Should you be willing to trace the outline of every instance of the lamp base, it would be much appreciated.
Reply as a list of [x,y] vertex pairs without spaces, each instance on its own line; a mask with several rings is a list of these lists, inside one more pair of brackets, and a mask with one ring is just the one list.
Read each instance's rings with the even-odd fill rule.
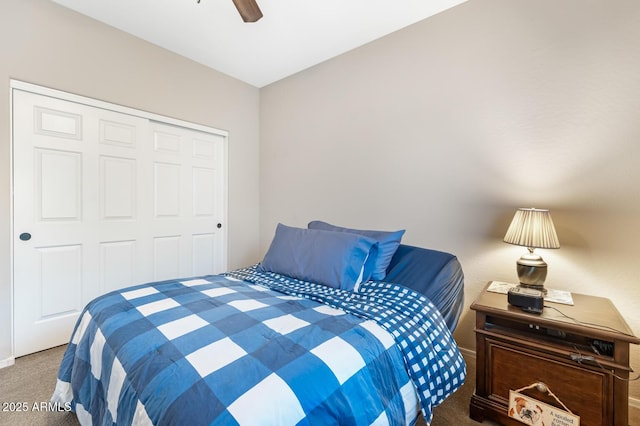
[[544,288],[544,284],[547,274],[547,263],[539,256],[531,251],[523,255],[517,262],[517,274],[520,282],[520,286],[541,291],[546,295],[546,289]]

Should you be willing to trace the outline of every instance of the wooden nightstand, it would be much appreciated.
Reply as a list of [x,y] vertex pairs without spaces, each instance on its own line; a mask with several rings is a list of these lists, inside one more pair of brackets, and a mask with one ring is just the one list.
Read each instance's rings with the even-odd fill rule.
[[[575,414],[580,416],[581,426],[604,425],[628,426],[628,380],[631,370],[629,364],[629,346],[640,342],[609,299],[573,293],[574,306],[545,302],[545,306],[551,306],[580,322],[570,319],[553,309],[547,308],[539,315],[525,312],[508,304],[506,295],[486,291],[486,287],[470,308],[476,311],[476,389],[470,403],[470,417],[478,422],[488,418],[506,425],[523,425],[507,416],[509,390],[516,390],[541,381]],[[533,389],[526,392],[528,396],[558,407],[557,401],[547,395]],[[573,360],[578,355],[593,357],[595,361]],[[601,326],[584,324],[595,323]]]

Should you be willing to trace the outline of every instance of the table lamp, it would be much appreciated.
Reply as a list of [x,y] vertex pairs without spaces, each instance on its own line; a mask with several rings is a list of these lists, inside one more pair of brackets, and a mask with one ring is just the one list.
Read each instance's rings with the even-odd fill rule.
[[544,283],[547,273],[547,265],[539,254],[534,253],[535,248],[555,249],[560,247],[559,242],[549,210],[532,208],[518,208],[504,238],[504,242],[511,244],[527,247],[528,253],[523,254],[517,262],[517,273],[521,287],[531,288],[545,292]]

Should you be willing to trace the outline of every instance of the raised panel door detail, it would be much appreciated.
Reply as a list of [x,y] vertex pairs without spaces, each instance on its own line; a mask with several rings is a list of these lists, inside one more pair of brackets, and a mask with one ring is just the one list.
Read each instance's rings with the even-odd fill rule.
[[161,163],[154,163],[154,183],[155,217],[176,217],[180,215],[181,187],[180,170],[180,166],[175,164]]
[[136,136],[137,130],[135,126],[130,124],[116,122],[108,120],[100,120],[100,129],[99,127],[100,141],[103,144],[112,145],[129,148],[135,148],[136,144]]
[[136,215],[135,205],[136,199],[136,162],[134,159],[105,156],[101,156],[100,161],[100,184],[101,216],[103,220],[126,219],[134,219]]
[[160,152],[175,154],[177,154],[181,152],[182,139],[180,135],[165,132],[155,131],[153,135],[154,135],[154,147],[155,151]]
[[193,236],[193,275],[202,275],[211,274],[211,271],[215,270],[215,266],[214,262],[215,258],[216,236],[215,234],[201,234]]
[[193,205],[194,216],[213,216],[215,213],[216,183],[216,174],[214,169],[198,168],[197,167],[193,169]]
[[42,247],[38,249],[40,257],[40,266],[39,271],[41,295],[41,309],[40,320],[50,319],[55,316],[66,315],[73,312],[79,312],[82,308],[82,245],[69,245],[56,247]]
[[163,280],[176,278],[180,276],[180,236],[167,236],[165,237],[156,237],[154,240],[154,280]]
[[82,190],[82,157],[81,153],[36,149],[36,183],[35,194],[38,217],[41,221],[62,220],[81,220]]
[[136,261],[135,257],[136,249],[136,242],[132,240],[130,241],[104,242],[100,244],[100,277],[103,291],[106,292],[117,290],[135,284],[135,269]]
[[193,157],[202,159],[215,161],[216,157],[216,141],[212,140],[195,137],[193,140]]
[[35,133],[38,134],[63,138],[79,140],[82,138],[82,116],[78,114],[41,107],[34,107],[35,123]]

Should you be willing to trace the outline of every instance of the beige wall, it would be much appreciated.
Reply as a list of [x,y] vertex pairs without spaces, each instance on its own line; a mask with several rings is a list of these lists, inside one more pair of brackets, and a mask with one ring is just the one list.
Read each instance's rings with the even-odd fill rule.
[[11,356],[10,299],[10,173],[9,78],[17,79],[229,131],[229,267],[238,267],[259,259],[258,229],[259,225],[258,184],[259,90],[251,86],[161,49],[45,0],[4,0],[0,9],[0,321],[0,363]]
[[[550,208],[562,246],[560,250],[539,250],[550,266],[546,286],[611,298],[636,333],[640,336],[640,284],[638,278],[640,227],[640,3],[635,0],[472,0],[441,14],[260,90],[260,142],[261,246],[265,250],[279,221],[299,227],[316,218],[351,227],[393,229],[406,228],[405,242],[452,252],[459,257],[466,274],[466,296],[468,305],[488,280],[515,281],[515,260],[526,250],[501,242],[516,207]],[[474,349],[473,312],[465,311],[455,336],[462,347]],[[631,363],[640,370],[640,352],[635,348]],[[640,388],[634,381],[631,395],[640,399]]]

